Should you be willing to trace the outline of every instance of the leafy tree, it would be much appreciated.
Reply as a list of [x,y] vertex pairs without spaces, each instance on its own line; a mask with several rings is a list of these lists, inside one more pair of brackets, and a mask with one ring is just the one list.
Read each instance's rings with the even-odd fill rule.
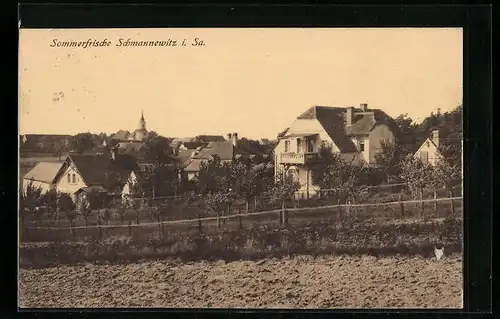
[[167,138],[160,136],[154,136],[147,139],[145,145],[145,154],[146,160],[150,161],[157,167],[161,167],[175,162],[173,156],[173,150],[170,146],[169,140]]
[[375,154],[374,158],[377,166],[382,170],[386,177],[386,182],[399,176],[401,162],[404,157],[404,151],[400,144],[387,141],[381,142],[381,148],[379,152]]
[[443,187],[447,190],[453,193],[453,187],[460,183],[462,176],[461,167],[443,159],[439,159],[436,165],[433,170],[434,179],[438,185]]
[[318,152],[322,162],[314,167],[314,182],[319,185],[322,189],[330,189],[329,193],[335,194],[338,198],[343,197],[353,197],[359,189],[365,168],[362,164],[354,159],[350,161],[343,160],[339,153],[333,153],[331,147],[327,146],[322,146]]
[[73,234],[74,237],[74,228],[75,224],[74,222],[77,216],[76,206],[69,194],[64,193],[60,193],[58,194],[57,203],[58,207],[60,211],[64,212],[65,215],[70,224],[72,234]]
[[425,186],[434,184],[433,169],[429,164],[423,164],[420,160],[415,158],[411,155],[406,156],[401,166],[401,178],[409,187],[411,191],[414,198],[416,198],[418,194],[422,195],[422,190]]
[[271,197],[271,201],[278,202],[281,204],[282,211],[280,214],[280,222],[285,224],[287,223],[286,210],[286,201],[294,198],[295,193],[300,189],[300,183],[294,180],[292,176],[281,170],[277,175],[271,188],[269,192]]
[[95,146],[95,141],[94,136],[90,133],[79,133],[71,138],[70,141],[70,145],[72,150],[77,153],[80,154],[84,153],[86,151],[92,150]]
[[204,196],[204,206],[210,211],[216,213],[218,218],[217,221],[217,227],[219,228],[221,227],[221,223],[219,218],[223,215],[229,210],[231,205],[235,198],[234,192],[226,191],[218,191],[220,192],[210,193]]
[[25,192],[21,191],[20,198],[20,209],[22,216],[26,212],[34,213],[36,211],[36,207],[40,206],[42,202],[42,189],[39,187],[35,187],[31,180],[26,187]]
[[112,206],[116,208],[116,213],[120,219],[120,223],[123,224],[124,220],[124,216],[126,215],[127,211],[127,209],[132,208],[131,206],[131,202],[126,198],[124,199],[115,199],[112,204]]
[[84,219],[86,228],[88,225],[88,220],[94,210],[100,209],[107,206],[109,202],[107,201],[109,200],[107,194],[105,193],[93,190],[85,195],[85,199],[80,199],[77,204],[77,211]]
[[59,195],[55,190],[50,190],[49,192],[45,193],[42,197],[42,201],[45,206],[46,206],[45,213],[45,219],[47,223],[47,228],[49,229],[54,225],[57,220],[59,216],[60,210],[58,203]]
[[264,188],[262,184],[263,180],[264,170],[262,169],[263,165],[258,166],[254,166],[249,163],[246,163],[242,161],[233,161],[232,165],[231,176],[233,183],[233,189],[239,196],[245,200],[246,206],[246,212],[249,213],[249,202],[263,192]]
[[415,147],[423,142],[416,133],[419,126],[409,117],[407,113],[400,115],[394,119],[395,123],[398,128],[398,132],[396,132],[397,139],[403,155],[404,156],[407,154],[415,151]]
[[222,164],[218,156],[214,156],[213,159],[203,162],[202,162],[198,176],[198,184],[199,192],[204,195],[211,193],[215,193],[221,190],[229,191],[227,190],[231,188],[230,181],[230,176],[231,166],[226,163]]

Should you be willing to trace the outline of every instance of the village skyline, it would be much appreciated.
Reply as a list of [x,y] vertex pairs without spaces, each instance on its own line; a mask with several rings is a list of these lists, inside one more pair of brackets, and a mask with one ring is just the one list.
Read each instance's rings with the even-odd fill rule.
[[[232,131],[251,139],[273,138],[292,123],[297,115],[314,105],[345,107],[367,103],[370,108],[381,109],[394,118],[406,112],[416,123],[438,109],[443,112],[451,110],[462,103],[462,29],[306,29],[236,29],[60,30],[20,30],[19,134],[75,134],[84,132],[112,134],[120,130],[135,131],[142,109],[147,122],[147,129],[167,137],[186,137],[203,134],[224,135]],[[197,38],[203,39],[205,46],[188,48],[124,47],[55,48],[50,46],[54,41],[75,40],[132,38],[136,40],[154,40],[168,38]]]

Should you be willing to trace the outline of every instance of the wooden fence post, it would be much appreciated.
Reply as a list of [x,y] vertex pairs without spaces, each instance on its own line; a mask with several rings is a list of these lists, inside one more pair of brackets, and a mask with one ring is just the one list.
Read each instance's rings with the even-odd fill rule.
[[198,229],[200,234],[202,234],[202,222],[201,217],[202,216],[198,215]]
[[100,219],[97,220],[98,224],[99,236],[99,240],[102,240],[102,234],[101,223]]
[[453,193],[450,189],[449,194],[451,208],[451,212],[453,216],[455,213],[454,203],[453,198]]
[[423,188],[420,188],[420,199],[421,213],[421,217],[423,217],[424,213],[424,209],[423,194]]
[[350,208],[351,210],[350,204],[350,200],[348,197],[346,203],[347,204],[346,211],[346,219],[348,220],[350,216]]
[[242,227],[242,221],[241,208],[239,208],[238,213],[239,217],[238,215],[239,223],[239,228],[241,231]]
[[131,222],[129,219],[128,224],[128,234],[131,238],[132,235],[132,231]]
[[337,221],[340,222],[342,218],[341,219],[342,210],[340,204],[340,199],[341,198],[337,197]]
[[402,199],[402,194],[399,194],[399,198],[400,212],[401,217],[404,218],[405,216],[405,212],[404,203]]
[[434,202],[433,200],[433,206],[434,212],[438,218],[439,216],[439,215],[437,207],[437,195],[436,188],[434,188],[433,193],[434,197],[433,195]]
[[279,217],[280,225],[283,225],[284,219],[284,213],[285,203],[282,199],[281,206],[281,208],[279,212]]
[[157,218],[158,226],[158,239],[161,240],[162,240],[162,231],[161,216],[159,213]]
[[160,216],[161,227],[162,235],[162,240],[164,240],[165,236],[165,226],[163,218],[163,216]]

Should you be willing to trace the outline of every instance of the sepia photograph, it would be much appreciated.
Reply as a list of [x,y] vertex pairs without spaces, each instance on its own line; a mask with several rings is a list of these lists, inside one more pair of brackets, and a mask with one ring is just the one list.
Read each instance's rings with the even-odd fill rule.
[[463,30],[459,28],[195,28],[39,29],[19,28],[19,98],[18,308],[156,308],[313,309],[463,309]]

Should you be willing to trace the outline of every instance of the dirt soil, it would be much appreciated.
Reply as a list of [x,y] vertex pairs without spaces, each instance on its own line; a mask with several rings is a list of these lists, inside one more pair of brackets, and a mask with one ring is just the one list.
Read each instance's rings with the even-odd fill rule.
[[63,307],[80,308],[95,307],[224,308],[462,308],[462,261],[460,256],[445,257],[438,262],[430,258],[414,257],[377,258],[369,256],[360,257],[330,256],[314,258],[307,255],[290,258],[249,261],[239,261],[227,263],[223,261],[182,263],[178,261],[161,261],[116,265],[95,265],[63,266],[41,269],[20,269],[19,302],[21,308],[39,307],[44,308]]

